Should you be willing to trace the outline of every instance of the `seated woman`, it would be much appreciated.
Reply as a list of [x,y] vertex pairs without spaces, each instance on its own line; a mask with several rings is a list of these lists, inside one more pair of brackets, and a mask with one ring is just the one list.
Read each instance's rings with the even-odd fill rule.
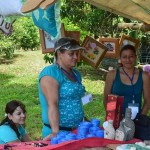
[[1,122],[0,127],[0,144],[2,144],[14,142],[24,142],[31,141],[31,140],[28,135],[26,131],[23,126],[25,122],[26,116],[26,114],[25,105],[19,101],[15,100],[12,100],[6,104],[5,112],[6,114],[6,118]]
[[[121,96],[124,96],[123,113],[124,114],[125,114],[125,110],[129,105],[130,104],[137,104],[134,106],[137,106],[139,110],[139,113],[142,114],[146,115],[147,114],[150,107],[150,77],[147,72],[140,70],[142,69],[135,68],[136,59],[137,59],[135,47],[131,45],[126,45],[121,49],[120,54],[120,58],[122,65],[123,66],[118,69],[109,71],[106,78],[104,93],[104,106],[106,107],[107,100],[108,94],[113,94]],[[142,95],[144,100],[142,106]]]

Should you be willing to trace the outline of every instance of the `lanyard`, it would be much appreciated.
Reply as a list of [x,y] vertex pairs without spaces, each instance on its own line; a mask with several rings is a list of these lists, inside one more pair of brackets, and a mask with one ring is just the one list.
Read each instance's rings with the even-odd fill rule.
[[132,98],[133,98],[132,102],[135,103],[134,98],[135,94],[134,91],[134,87],[133,82],[135,71],[135,67],[133,71],[132,77],[130,77],[124,69],[125,68],[122,68],[125,74],[129,79],[131,83],[132,87]]
[[72,70],[73,74],[70,73],[63,68],[57,63],[56,63],[59,68],[60,68],[62,72],[64,72],[69,76],[75,81],[77,81],[80,85],[81,83],[78,79],[75,73],[74,73]]

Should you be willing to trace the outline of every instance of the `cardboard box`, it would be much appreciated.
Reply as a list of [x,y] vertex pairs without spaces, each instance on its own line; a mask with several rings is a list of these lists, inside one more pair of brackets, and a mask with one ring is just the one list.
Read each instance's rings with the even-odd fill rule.
[[106,108],[106,120],[113,120],[113,124],[115,129],[117,129],[119,127],[120,123],[120,122],[122,119],[122,108],[124,100],[124,98],[125,97],[121,96],[111,94],[107,96],[109,97],[108,98]]

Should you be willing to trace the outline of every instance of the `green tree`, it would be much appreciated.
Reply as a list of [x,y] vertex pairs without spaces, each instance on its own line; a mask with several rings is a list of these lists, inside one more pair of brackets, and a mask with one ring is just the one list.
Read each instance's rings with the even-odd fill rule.
[[31,17],[21,17],[20,19],[19,17],[14,26],[14,32],[13,36],[15,41],[18,43],[19,47],[25,50],[32,49],[30,50],[34,50],[34,49],[39,47],[40,42],[39,41],[39,34],[38,30],[34,24]]
[[96,38],[97,38],[100,36],[109,36],[114,37],[116,36],[117,26],[118,22],[120,22],[119,16],[114,14],[100,9],[87,3],[83,1],[65,0],[63,0],[62,6],[61,9],[61,15],[63,19],[67,17],[71,22],[78,26],[83,30],[87,31]]
[[0,33],[0,54],[5,53],[7,58],[12,58],[13,56],[14,51],[21,48],[25,50],[29,50],[27,49],[33,50],[39,48],[40,43],[39,40],[39,32],[35,25],[34,24],[31,17],[19,17],[15,22],[13,25],[13,32],[11,36],[5,36],[4,34]]
[[8,37],[2,34],[0,34],[0,54],[5,54],[5,56],[9,59],[13,58],[13,54],[16,48],[16,46],[12,38],[13,37]]

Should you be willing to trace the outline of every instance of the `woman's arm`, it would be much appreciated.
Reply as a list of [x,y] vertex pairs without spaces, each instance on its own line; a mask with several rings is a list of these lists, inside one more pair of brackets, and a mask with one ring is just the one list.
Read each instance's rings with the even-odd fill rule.
[[150,75],[148,73],[143,71],[143,76],[142,74],[143,80],[143,93],[144,101],[141,114],[147,115],[148,111],[150,108]]
[[40,81],[41,88],[43,93],[46,98],[48,106],[48,116],[50,124],[52,130],[52,134],[44,138],[44,140],[48,140],[52,137],[56,135],[59,131],[59,118],[58,101],[58,95],[59,97],[58,91],[59,85],[57,81],[51,77],[47,76],[44,76]]
[[22,138],[23,143],[24,142],[27,142],[32,141],[28,134],[25,134]]
[[112,70],[108,72],[106,78],[104,90],[104,98],[103,103],[106,110],[106,106],[108,95],[109,94],[111,94],[112,85],[115,78],[116,72],[116,70]]
[[23,142],[27,142],[32,141],[28,134],[24,134],[26,135],[23,135],[21,141],[18,139],[7,143],[11,143],[20,142],[22,141]]
[[18,143],[22,142],[18,139],[19,140],[10,141],[12,142],[7,142],[7,144],[16,143]]

